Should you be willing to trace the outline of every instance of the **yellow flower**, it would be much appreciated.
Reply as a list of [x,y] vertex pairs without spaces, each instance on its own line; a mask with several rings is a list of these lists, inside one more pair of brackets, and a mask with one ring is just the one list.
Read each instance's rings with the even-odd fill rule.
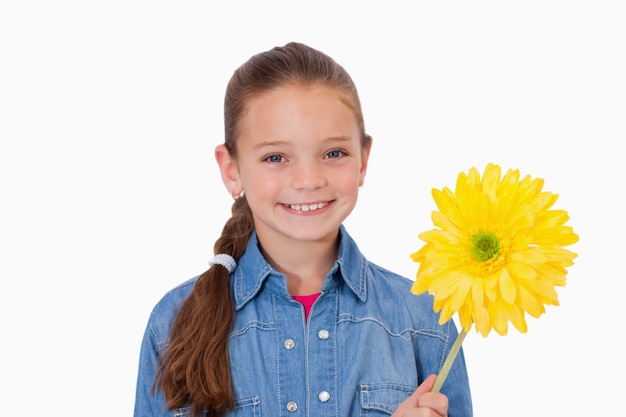
[[488,163],[481,180],[478,169],[472,167],[468,173],[459,173],[454,194],[447,186],[441,190],[433,189],[433,197],[439,210],[432,213],[432,222],[438,228],[419,234],[425,245],[410,257],[420,265],[411,291],[416,294],[428,292],[434,295],[434,310],[440,312],[440,322],[444,323],[458,312],[460,324],[466,333],[475,322],[477,332],[487,337],[492,328],[501,335],[507,334],[509,321],[522,333],[528,331],[524,313],[536,318],[545,312],[544,305],[559,305],[555,286],[565,286],[567,267],[572,265],[577,254],[562,247],[578,242],[578,237],[570,226],[564,226],[569,217],[565,210],[551,210],[559,195],[543,191],[543,179],[521,178],[518,170],[509,170],[502,178],[500,166]]

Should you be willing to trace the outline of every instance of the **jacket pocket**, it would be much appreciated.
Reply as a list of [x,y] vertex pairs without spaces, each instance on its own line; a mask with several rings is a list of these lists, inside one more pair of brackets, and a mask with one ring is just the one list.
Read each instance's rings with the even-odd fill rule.
[[[261,417],[260,408],[260,401],[258,396],[249,398],[237,400],[235,402],[235,407],[233,411],[227,416],[238,417]],[[172,411],[172,417],[188,417],[191,410],[190,406]]]
[[384,384],[364,384],[359,387],[360,393],[361,417],[366,417],[387,416],[392,414],[400,403],[407,399],[413,393],[416,388],[411,386],[396,384],[382,383]]
[[261,417],[260,400],[258,396],[237,400],[235,402],[235,408],[232,413],[228,414],[228,416],[237,417]]
[[185,408],[180,408],[172,411],[172,417],[187,417],[189,414],[191,410],[191,407],[183,407]]

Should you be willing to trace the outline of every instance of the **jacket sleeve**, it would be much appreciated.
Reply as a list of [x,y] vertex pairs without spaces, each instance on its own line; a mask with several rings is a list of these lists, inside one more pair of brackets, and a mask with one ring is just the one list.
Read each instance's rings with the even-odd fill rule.
[[155,388],[153,395],[152,390],[159,361],[159,339],[152,322],[153,314],[148,324],[143,337],[140,353],[134,412],[134,417],[163,416],[163,417],[171,415],[167,408],[165,399],[161,391]]

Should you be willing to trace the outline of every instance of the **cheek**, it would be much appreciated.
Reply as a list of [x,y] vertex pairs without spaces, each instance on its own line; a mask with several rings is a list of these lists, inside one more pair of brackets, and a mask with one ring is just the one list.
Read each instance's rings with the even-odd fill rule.
[[256,172],[254,173],[249,173],[242,177],[242,183],[245,191],[248,196],[261,198],[268,197],[280,190],[282,177],[274,175],[265,175],[261,172]]
[[353,175],[345,176],[339,180],[340,177],[338,176],[334,183],[335,190],[341,194],[345,203],[354,206],[358,198],[359,192],[359,178]]
[[362,175],[360,171],[359,166],[350,166],[348,170],[347,168],[342,176],[337,176],[337,178],[341,178],[342,188],[347,191],[352,190],[356,192],[360,184],[362,177]]

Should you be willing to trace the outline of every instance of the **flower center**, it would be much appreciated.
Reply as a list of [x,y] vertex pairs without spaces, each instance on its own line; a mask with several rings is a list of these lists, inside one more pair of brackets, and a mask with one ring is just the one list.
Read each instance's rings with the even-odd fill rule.
[[480,231],[473,235],[471,241],[470,253],[475,260],[479,262],[486,262],[492,259],[500,253],[500,239],[493,233]]

